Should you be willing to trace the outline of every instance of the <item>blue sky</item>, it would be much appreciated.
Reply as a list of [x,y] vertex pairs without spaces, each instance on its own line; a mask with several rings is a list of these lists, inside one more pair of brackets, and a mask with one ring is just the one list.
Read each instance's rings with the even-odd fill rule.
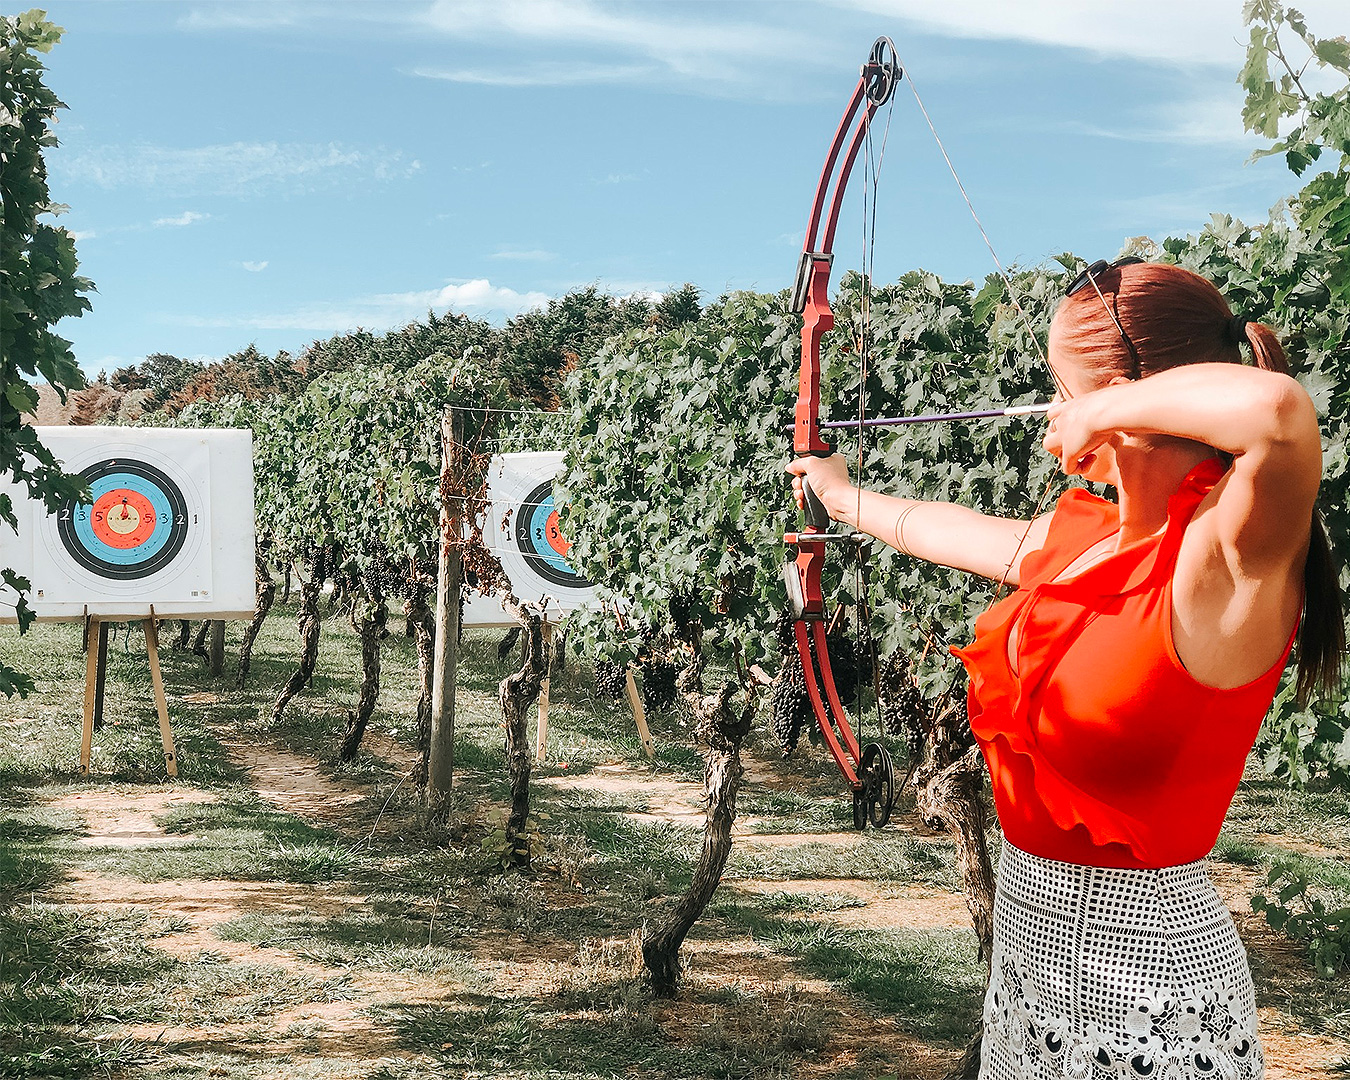
[[[1127,237],[1194,231],[1217,211],[1255,220],[1299,185],[1277,158],[1244,164],[1256,143],[1241,132],[1238,74],[1244,54],[1239,0],[677,0],[470,0],[291,3],[286,0],[68,0],[47,5],[67,36],[48,58],[50,83],[67,104],[49,160],[53,198],[69,205],[83,271],[97,283],[92,312],[59,325],[88,373],[138,361],[151,352],[213,358],[254,343],[271,353],[357,326],[379,331],[448,307],[497,321],[589,282],[621,295],[693,282],[711,296],[732,288],[789,287],[821,159],[873,38],[892,36],[1004,262],[1035,263],[1064,250],[1109,258]],[[875,274],[883,280],[920,266],[953,278],[984,278],[993,265],[905,85],[896,97],[879,181]],[[1319,36],[1350,32],[1344,0],[1299,3]],[[841,268],[859,266],[862,241],[856,193],[836,245]]]

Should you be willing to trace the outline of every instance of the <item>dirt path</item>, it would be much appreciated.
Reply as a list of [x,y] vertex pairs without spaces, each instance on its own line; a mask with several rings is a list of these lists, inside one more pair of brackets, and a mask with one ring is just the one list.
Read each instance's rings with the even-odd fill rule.
[[[299,954],[281,941],[258,945],[219,938],[216,928],[247,916],[349,916],[367,910],[364,895],[330,886],[200,879],[148,883],[88,872],[76,872],[52,895],[54,900],[96,908],[140,910],[171,923],[154,945],[187,962],[208,956],[228,965],[264,965],[316,979],[340,979],[343,992],[334,1000],[317,1000],[278,1010],[257,1022],[172,1028],[130,1027],[124,1035],[153,1041],[186,1063],[216,1053],[257,1054],[258,1022],[269,1030],[265,1053],[288,1055],[288,1075],[336,1080],[364,1077],[379,1058],[418,1059],[365,1011],[374,1003],[464,1006],[463,986],[407,971],[328,966]],[[655,1004],[653,1013],[667,1039],[693,1044],[709,1019],[706,995],[743,992],[787,1010],[806,1008],[831,1016],[828,1051],[794,1069],[801,1080],[826,1080],[847,1069],[885,1060],[885,1073],[915,1080],[936,1080],[951,1062],[951,1051],[934,1049],[842,996],[828,982],[802,974],[793,961],[749,940],[700,938],[689,943],[691,995],[680,1001]],[[803,917],[852,929],[905,927],[923,930],[957,930],[970,927],[962,895],[937,887],[851,878],[790,880],[727,879],[725,892],[750,896],[785,893],[822,900]],[[377,812],[364,785],[325,778],[312,759],[273,746],[232,746],[235,760],[249,771],[256,793],[279,809],[319,825],[364,830]],[[210,802],[218,793],[168,785],[154,789],[78,790],[60,797],[53,805],[82,815],[87,831],[78,845],[93,848],[173,847],[194,842],[192,835],[167,833],[154,819],[175,808]],[[494,995],[528,1004],[551,998],[561,984],[589,979],[588,943],[480,929],[469,948],[481,971],[492,972]],[[633,819],[702,828],[702,787],[613,763],[577,775],[539,778],[539,787],[589,792]],[[1350,1050],[1336,1040],[1302,1034],[1286,1014],[1267,1007],[1261,1015],[1271,1080],[1325,1079]],[[1216,864],[1216,882],[1252,948],[1266,950],[1283,945],[1248,909],[1257,874],[1244,868]],[[856,833],[759,834],[750,818],[737,824],[738,846],[774,852],[813,845],[839,850],[860,842]],[[586,901],[558,882],[543,886],[549,907],[563,909]],[[411,765],[407,749],[375,740],[366,749]],[[927,838],[927,830],[900,818],[891,830]],[[748,778],[748,789],[782,786],[756,770]],[[618,941],[607,947],[631,951],[631,943]]]

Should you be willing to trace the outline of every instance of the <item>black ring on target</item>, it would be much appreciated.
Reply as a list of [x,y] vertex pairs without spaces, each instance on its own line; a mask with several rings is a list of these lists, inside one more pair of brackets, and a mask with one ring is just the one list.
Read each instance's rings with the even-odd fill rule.
[[552,584],[573,589],[589,588],[591,583],[573,570],[563,554],[554,544],[562,538],[550,534],[551,523],[556,516],[553,500],[553,480],[545,480],[535,487],[520,506],[516,516],[516,540],[518,548],[533,571]]
[[74,517],[83,506],[75,500],[68,500],[59,510],[57,516],[58,535],[66,551],[78,564],[98,576],[118,580],[135,580],[148,577],[168,566],[181,551],[188,535],[188,514],[186,501],[178,484],[160,469],[143,461],[132,459],[107,459],[81,470],[80,475],[91,487],[101,478],[110,474],[126,474],[144,481],[149,489],[142,493],[151,497],[158,496],[168,503],[170,509],[167,539],[152,555],[142,560],[123,563],[109,561],[90,551],[77,533]]

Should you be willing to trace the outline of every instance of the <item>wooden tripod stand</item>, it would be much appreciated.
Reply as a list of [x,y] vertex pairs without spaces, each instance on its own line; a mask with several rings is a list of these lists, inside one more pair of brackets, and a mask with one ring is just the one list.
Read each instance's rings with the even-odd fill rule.
[[[86,617],[85,639],[87,662],[80,769],[80,775],[89,776],[94,728],[102,724],[107,659],[108,621],[94,614]],[[168,714],[167,703],[158,656],[158,640],[153,605],[143,624],[154,698],[158,714],[166,771],[171,778],[178,775],[176,752]]]

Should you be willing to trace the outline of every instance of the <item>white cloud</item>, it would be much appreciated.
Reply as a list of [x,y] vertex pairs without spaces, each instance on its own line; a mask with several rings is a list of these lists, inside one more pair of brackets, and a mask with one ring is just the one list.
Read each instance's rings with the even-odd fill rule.
[[1194,232],[1215,213],[1225,213],[1250,223],[1260,223],[1268,220],[1267,197],[1257,175],[1246,171],[1227,182],[1210,184],[1182,190],[1160,191],[1133,197],[1106,200],[1101,207],[1102,222],[1133,234],[1144,234],[1157,238]]
[[192,211],[187,211],[175,217],[165,217],[157,219],[153,222],[153,226],[160,227],[170,226],[175,227],[187,226],[195,222],[209,218],[209,214]]
[[218,328],[244,328],[260,330],[300,330],[331,334],[362,327],[374,330],[395,327],[424,317],[429,310],[441,311],[452,310],[486,318],[506,318],[547,305],[550,295],[540,292],[518,292],[507,287],[493,286],[486,278],[454,283],[434,289],[366,296],[342,303],[318,303],[282,312],[242,316],[164,315],[161,321],[177,325]]
[[255,3],[246,5],[209,5],[197,7],[176,21],[180,29],[194,31],[274,29],[296,25],[300,20],[301,11],[293,6],[278,3]]
[[527,68],[515,69],[490,68],[475,70],[422,67],[414,68],[411,73],[416,76],[468,84],[514,87],[565,86],[634,81],[656,74],[657,69],[651,65],[638,65],[547,62],[530,64]]
[[[1019,41],[1144,60],[1224,65],[1234,70],[1241,64],[1248,34],[1241,21],[1241,5],[1234,0],[1095,0],[1091,3],[1045,0],[942,0],[832,0],[835,6],[914,23],[935,34],[967,38]],[[1302,0],[1297,4],[1312,28],[1340,26],[1345,12],[1345,0]]]
[[660,74],[688,79],[706,91],[716,85],[755,86],[763,62],[778,62],[784,57],[811,57],[816,53],[810,35],[776,25],[774,19],[758,18],[757,5],[737,5],[734,10],[749,14],[748,21],[732,22],[717,17],[733,6],[660,4],[603,4],[588,0],[435,0],[422,18],[431,29],[449,37],[498,42],[531,42],[548,48],[555,57],[559,48],[568,45],[615,54],[614,61],[514,61],[518,65],[488,70],[423,69],[416,73],[435,77],[518,86],[645,80]]
[[260,261],[244,261],[240,264],[244,270],[255,273],[265,270],[269,264],[268,260]]
[[83,240],[96,238],[98,234],[92,230],[83,231],[71,230],[71,235],[74,240],[78,242]]
[[423,312],[429,308],[448,308],[472,312],[511,315],[546,306],[550,298],[548,294],[534,291],[523,293],[504,287],[492,286],[487,279],[475,279],[467,282],[447,285],[438,290],[413,293],[393,294],[375,298],[382,301],[419,307]]
[[251,195],[267,190],[304,190],[326,183],[349,182],[354,178],[385,180],[405,177],[421,169],[419,161],[406,162],[399,151],[354,149],[337,144],[236,143],[187,148],[161,147],[148,145],[99,147],[73,153],[59,152],[52,155],[52,168],[66,180],[82,181],[105,188],[146,187],[168,195]]
[[491,254],[491,258],[504,260],[525,261],[550,261],[558,258],[556,253],[544,250],[524,250],[504,249]]

